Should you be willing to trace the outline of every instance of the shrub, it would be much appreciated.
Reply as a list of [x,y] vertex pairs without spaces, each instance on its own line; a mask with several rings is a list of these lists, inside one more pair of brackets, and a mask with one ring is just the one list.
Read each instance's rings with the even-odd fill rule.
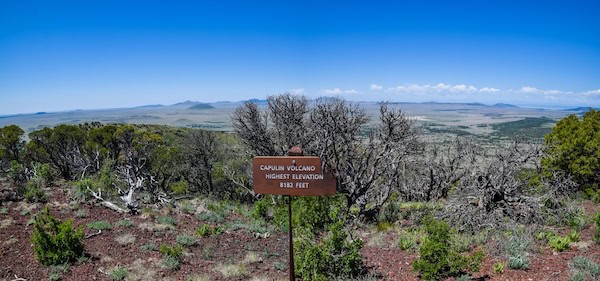
[[116,267],[111,271],[109,275],[111,279],[111,280],[116,281],[123,280],[127,277],[128,273],[127,269],[122,267]]
[[39,214],[35,216],[35,220],[33,226],[32,241],[36,258],[44,265],[57,265],[62,264],[76,260],[83,255],[84,249],[83,240],[84,236],[82,228],[74,229],[72,220],[61,222],[50,214],[47,206]]
[[196,244],[197,242],[196,238],[190,235],[180,235],[176,237],[176,242],[184,246],[192,246]]
[[497,274],[502,274],[504,272],[505,266],[504,262],[497,262],[493,264],[493,272]]
[[363,268],[360,250],[364,244],[361,239],[349,240],[347,232],[343,228],[343,224],[341,220],[334,223],[328,227],[329,230],[325,238],[316,243],[311,230],[306,228],[302,229],[297,228],[298,236],[298,240],[293,247],[296,254],[295,271],[297,275],[305,280],[329,280],[335,277],[354,277],[362,273]]
[[161,224],[172,225],[176,225],[176,220],[171,217],[166,216],[162,217],[160,217],[156,220]]
[[36,173],[36,176],[40,177],[44,182],[46,186],[53,184],[56,179],[57,175],[58,177],[58,173],[49,163],[45,163],[43,164],[39,164],[34,166],[34,169]]
[[[393,223],[399,220],[400,219],[401,211],[398,204],[397,204],[395,199],[391,195],[387,202],[382,208],[382,210],[379,217],[379,221],[384,222],[388,222]],[[395,193],[392,195],[396,195]]]
[[208,222],[219,223],[224,222],[224,216],[214,212],[206,212],[204,213],[203,213],[196,215],[196,219],[200,221],[204,221]]
[[570,242],[571,242],[568,236],[562,237],[558,236],[554,236],[556,237],[552,237],[549,241],[549,244],[552,249],[558,252],[562,252],[562,251],[570,249]]
[[18,184],[23,183],[27,180],[27,168],[22,164],[15,160],[14,160],[10,162],[10,167],[8,171],[8,175],[10,179],[14,182]]
[[572,179],[589,195],[594,195],[598,189],[598,184],[600,181],[600,152],[600,142],[596,141],[600,135],[600,111],[590,110],[585,113],[582,120],[575,115],[571,115],[562,119],[553,127],[552,132],[548,134],[544,137],[547,148],[547,154],[541,161],[542,167],[547,171],[561,171],[572,176]]
[[46,202],[48,196],[45,191],[42,190],[43,185],[43,181],[39,178],[32,178],[32,179],[28,181],[23,190],[23,195],[25,199],[29,202]]
[[569,240],[574,243],[579,242],[581,237],[579,232],[575,230],[574,230],[570,232],[568,236]]
[[157,246],[153,243],[149,243],[142,245],[140,248],[145,251],[156,251],[158,250]]
[[162,244],[159,249],[159,252],[164,256],[169,256],[177,259],[178,260],[182,259],[183,250],[182,246],[179,245],[171,246],[164,244]]
[[179,269],[179,268],[183,253],[183,249],[182,246],[178,245],[174,246],[170,246],[163,244],[162,246],[161,244],[159,251],[163,256],[163,265],[167,268],[172,269],[170,270],[175,270]]
[[111,229],[112,227],[110,223],[105,221],[94,221],[96,222],[89,223],[88,222],[87,227],[92,229],[101,230]]
[[524,270],[528,270],[530,265],[529,263],[529,259],[525,256],[521,255],[516,255],[518,256],[509,256],[508,259],[508,264],[509,268],[513,269]]
[[75,183],[74,193],[73,195],[75,199],[81,201],[85,201],[91,198],[91,194],[87,188],[93,189],[95,184],[93,180],[89,178],[84,178]]
[[594,217],[595,229],[594,235],[594,239],[597,244],[600,244],[600,212],[597,212]]
[[398,243],[399,248],[403,250],[414,249],[417,245],[418,235],[416,232],[412,231],[410,232],[404,232],[399,234]]
[[571,273],[571,280],[600,280],[600,264],[596,263],[590,259],[586,257],[581,256],[577,256],[572,259],[570,263]]
[[133,226],[133,222],[132,221],[127,219],[124,219],[119,221],[118,220],[117,225],[128,228],[129,227]]
[[476,252],[470,257],[461,255],[451,247],[451,230],[446,222],[436,220],[429,218],[424,219],[425,226],[425,230],[427,234],[420,249],[420,258],[413,263],[413,267],[421,276],[422,280],[438,280],[450,276],[459,276],[460,274],[468,272],[472,270],[476,271],[485,257],[484,253],[480,251]]
[[267,219],[269,208],[271,204],[269,201],[270,198],[267,197],[263,197],[262,199],[255,202],[254,203],[250,216],[255,219]]
[[211,235],[212,234],[212,230],[209,224],[203,224],[197,228],[196,233],[199,237],[207,237]]
[[184,194],[189,192],[189,185],[187,181],[183,180],[169,184],[169,188],[173,194],[179,195]]
[[171,256],[164,256],[163,259],[163,266],[171,270],[175,270],[179,269],[180,265],[180,260],[175,258]]

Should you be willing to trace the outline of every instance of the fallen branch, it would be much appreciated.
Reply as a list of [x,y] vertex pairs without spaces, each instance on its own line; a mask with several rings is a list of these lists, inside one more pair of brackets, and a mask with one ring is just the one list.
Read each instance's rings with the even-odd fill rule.
[[11,280],[12,281],[27,281],[27,279],[22,278],[18,277],[15,273],[14,277],[16,278]]
[[85,236],[85,239],[89,239],[90,238],[101,234],[102,233],[101,230],[97,230],[99,231],[97,233],[89,234]]
[[100,205],[101,204],[108,208],[116,211],[120,213],[128,213],[128,210],[126,210],[122,208],[111,202],[104,200],[101,196],[101,192],[99,189],[97,193],[93,191],[88,187],[87,188],[89,192],[90,192],[93,197],[100,201]]

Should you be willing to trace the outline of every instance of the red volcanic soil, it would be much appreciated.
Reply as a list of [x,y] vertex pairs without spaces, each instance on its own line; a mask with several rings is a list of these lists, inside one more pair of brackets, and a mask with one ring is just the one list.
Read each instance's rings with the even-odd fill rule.
[[[53,187],[49,199],[50,212],[61,220],[73,218],[76,226],[82,226],[87,236],[98,232],[87,227],[88,222],[107,221],[113,227],[84,240],[87,259],[70,265],[62,275],[62,280],[111,280],[109,273],[117,266],[127,268],[128,280],[287,280],[287,233],[273,230],[268,238],[258,237],[246,227],[225,227],[225,224],[248,223],[252,221],[239,212],[229,211],[223,223],[199,221],[194,215],[181,212],[179,208],[168,208],[136,216],[118,213],[99,205],[72,202],[69,188]],[[18,278],[29,280],[47,280],[52,269],[41,265],[34,257],[31,240],[32,225],[27,224],[31,217],[42,208],[42,204],[31,204],[23,202],[2,202],[0,206],[7,213],[0,213],[0,280],[12,280]],[[569,261],[575,256],[585,256],[600,262],[600,246],[592,242],[594,226],[590,225],[581,232],[582,247],[555,254],[545,245],[538,245],[539,250],[530,253],[530,269],[526,271],[506,268],[503,274],[495,274],[492,268],[494,263],[506,259],[493,256],[489,253],[479,272],[472,274],[473,280],[569,280]],[[379,233],[370,229],[359,229],[360,236],[366,241],[362,252],[365,264],[369,271],[383,280],[419,280],[418,276],[412,269],[412,262],[418,258],[418,252],[400,250],[397,245],[398,234],[395,230]],[[196,229],[205,222],[215,226],[220,225],[226,229],[223,234],[204,238],[197,238],[198,244],[185,248],[183,261],[179,270],[169,270],[162,265],[161,254],[155,250],[144,250],[142,246],[152,244],[158,247],[162,244],[175,245],[177,236],[183,234],[194,235]],[[243,274],[227,277],[223,273],[224,265],[236,264],[243,268]],[[169,216],[175,220],[175,226],[157,225],[157,217]],[[598,211],[598,206],[586,201],[583,206],[589,214]],[[134,224],[128,228],[117,223],[125,219],[129,220]],[[487,247],[494,247],[499,241],[489,241]],[[200,207],[196,212],[204,211]]]

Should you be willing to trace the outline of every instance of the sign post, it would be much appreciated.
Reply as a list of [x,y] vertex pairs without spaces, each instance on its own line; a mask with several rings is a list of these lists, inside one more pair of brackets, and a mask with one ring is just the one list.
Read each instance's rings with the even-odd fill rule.
[[293,246],[292,223],[292,196],[310,196],[333,195],[336,193],[336,181],[334,176],[329,173],[324,173],[321,169],[321,162],[319,157],[309,156],[303,156],[303,152],[300,147],[294,146],[288,152],[288,156],[262,156],[254,157],[252,162],[253,178],[253,186],[255,193],[261,194],[286,195],[288,203],[288,211],[289,231],[288,235],[289,241],[289,265],[290,281],[295,281]]

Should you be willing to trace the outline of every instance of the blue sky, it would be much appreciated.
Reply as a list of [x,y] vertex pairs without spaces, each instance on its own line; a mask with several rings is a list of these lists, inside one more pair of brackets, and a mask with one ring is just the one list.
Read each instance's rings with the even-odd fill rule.
[[354,100],[481,102],[488,103],[504,102],[527,106],[600,106],[600,1],[428,1],[401,2],[373,1],[162,1],[0,1],[0,114],[78,109],[126,107],[148,104],[170,104],[185,100],[212,101],[261,98],[287,90],[312,97],[338,95]]

